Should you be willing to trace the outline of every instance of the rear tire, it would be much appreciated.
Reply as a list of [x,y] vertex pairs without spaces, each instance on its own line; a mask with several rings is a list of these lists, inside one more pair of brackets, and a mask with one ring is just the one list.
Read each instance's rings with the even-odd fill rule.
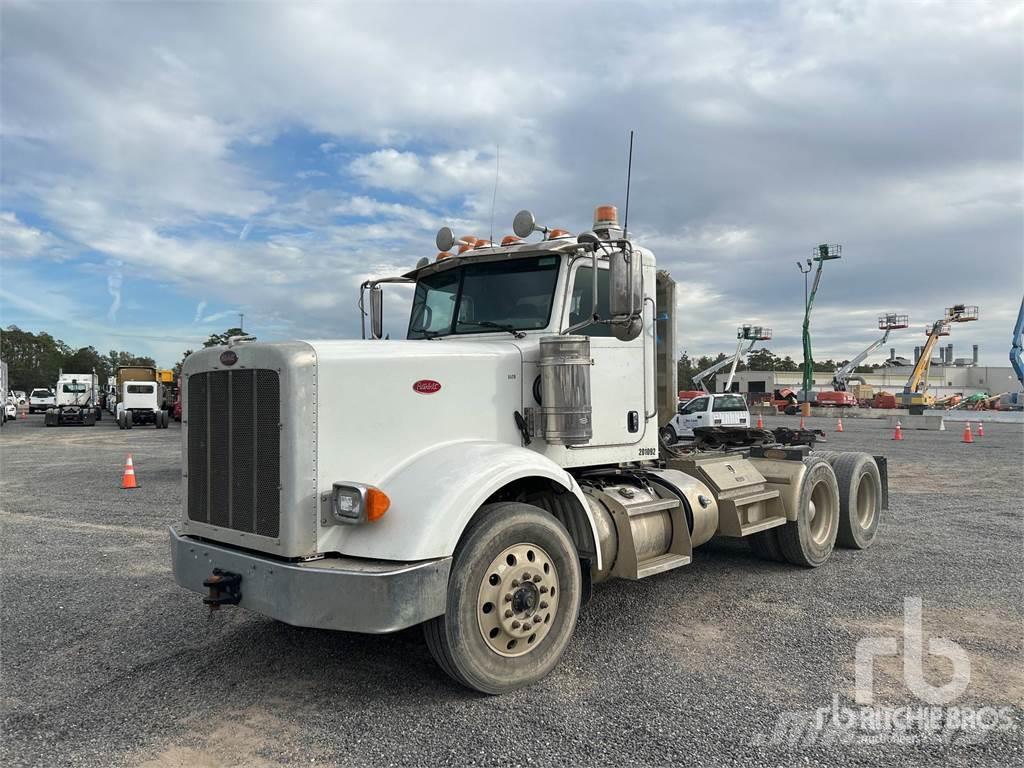
[[839,524],[839,491],[835,474],[828,462],[821,458],[811,457],[805,460],[807,469],[800,489],[798,518],[776,529],[782,553],[791,564],[807,567],[817,567],[826,562],[834,549]]
[[167,411],[161,411],[161,422],[163,430],[169,428],[170,417]]
[[870,455],[862,453],[842,453],[833,464],[839,487],[840,509],[837,543],[843,547],[862,550],[870,547],[876,536],[881,515],[882,492],[880,474],[876,463]]
[[125,411],[124,413],[125,425],[125,429],[131,430],[133,424],[133,419],[130,411]]
[[507,502],[484,506],[469,526],[455,552],[448,587],[446,614],[424,623],[424,635],[431,654],[446,673],[461,684],[487,694],[506,693],[541,680],[557,665],[571,638],[576,625],[582,589],[582,576],[578,553],[564,526],[552,516],[530,504]]
[[820,458],[828,462],[835,469],[834,465],[836,460],[843,453],[835,451],[819,451],[815,450],[810,456]]

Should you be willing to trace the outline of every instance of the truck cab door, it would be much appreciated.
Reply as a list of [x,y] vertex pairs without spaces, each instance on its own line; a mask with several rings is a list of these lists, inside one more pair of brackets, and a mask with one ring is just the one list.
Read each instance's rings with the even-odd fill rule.
[[[573,332],[591,337],[591,356],[594,362],[591,372],[591,385],[593,437],[588,447],[630,444],[637,443],[644,437],[645,394],[644,347],[648,337],[644,334],[628,343],[615,338],[607,324],[591,324]],[[571,267],[561,328],[568,328],[590,317],[593,301],[592,260],[588,257],[575,260]],[[601,317],[608,317],[608,264],[602,264],[598,271],[598,312]],[[653,351],[648,356],[653,360]]]
[[710,418],[710,397],[699,397],[689,402],[680,410],[679,417],[683,433],[689,435],[695,427],[711,425]]

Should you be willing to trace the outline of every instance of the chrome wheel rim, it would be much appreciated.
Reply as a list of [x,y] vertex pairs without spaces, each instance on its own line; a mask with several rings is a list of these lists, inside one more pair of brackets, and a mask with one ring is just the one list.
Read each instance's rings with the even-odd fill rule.
[[837,511],[828,484],[821,482],[816,484],[812,491],[809,506],[809,531],[811,539],[817,544],[822,545],[828,540]]
[[556,570],[552,559],[544,549],[528,542],[507,547],[492,560],[482,579],[478,595],[477,608],[478,624],[485,643],[497,654],[507,657],[523,656],[539,646],[550,630],[557,612],[560,589]]
[[857,490],[857,520],[861,528],[865,530],[869,529],[874,521],[876,510],[876,503],[877,499],[875,486],[868,474],[863,474],[859,480]]

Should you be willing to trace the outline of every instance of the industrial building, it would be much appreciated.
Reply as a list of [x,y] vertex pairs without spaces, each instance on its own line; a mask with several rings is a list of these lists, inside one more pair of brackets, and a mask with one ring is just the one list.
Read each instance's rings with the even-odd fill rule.
[[[1020,388],[1011,366],[978,366],[978,345],[973,345],[971,358],[955,358],[952,343],[939,348],[940,354],[932,359],[929,376],[929,392],[938,398],[952,394],[970,395],[977,393],[997,394],[1015,391]],[[735,373],[731,391],[747,394],[768,393],[781,388],[799,389],[801,385],[801,371],[760,371],[748,370]],[[912,372],[913,362],[898,356],[893,347],[887,360],[874,372],[855,375],[877,390],[895,393],[902,390]],[[829,391],[832,387],[832,372],[815,372],[814,389]],[[727,374],[720,374],[714,378],[716,390],[721,391],[725,385]],[[914,350],[914,362],[919,358],[921,347]]]

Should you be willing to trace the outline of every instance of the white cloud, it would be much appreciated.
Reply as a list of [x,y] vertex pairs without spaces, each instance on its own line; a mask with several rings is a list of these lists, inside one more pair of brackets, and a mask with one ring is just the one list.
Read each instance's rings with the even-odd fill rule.
[[110,306],[107,313],[107,317],[110,322],[116,322],[117,318],[117,314],[121,306],[122,300],[123,273],[121,268],[123,264],[120,260],[112,259],[107,261],[107,284],[108,292],[112,298]]
[[51,233],[22,223],[14,212],[0,212],[0,255],[4,259],[29,259],[42,255],[61,257],[63,255],[59,240]]
[[[577,229],[587,227],[593,204],[622,203],[628,130],[637,129],[630,225],[683,285],[683,294],[703,310],[699,323],[687,318],[685,344],[713,352],[731,339],[736,323],[759,316],[776,327],[780,347],[796,353],[802,283],[791,264],[822,239],[844,242],[849,259],[821,298],[822,341],[844,349],[850,313],[864,307],[907,304],[925,314],[968,295],[998,318],[1016,309],[1023,280],[1019,260],[1003,259],[998,269],[963,268],[979,253],[1020,254],[1021,3],[935,4],[799,2],[753,7],[738,5],[604,7],[600,18],[581,15],[581,6],[548,9],[547,27],[573,30],[554,47],[547,36],[517,35],[514,46],[486,43],[498,30],[519,28],[521,9],[513,4],[468,5],[449,15],[427,6],[359,5],[124,5],[95,3],[60,6],[17,4],[5,8],[2,31],[5,204],[38,214],[45,225],[0,218],[0,245],[6,258],[95,252],[122,263],[126,281],[159,274],[180,294],[242,309],[283,333],[353,333],[358,319],[344,295],[368,272],[405,268],[432,251],[433,230],[443,223],[484,236],[489,226],[496,143],[502,159],[495,234],[504,232],[517,209],[531,207],[542,222]],[[314,136],[307,158],[288,158],[287,185],[272,178],[251,153],[274,152],[276,139],[291,129]],[[982,320],[969,331],[991,346],[1004,345],[1008,330]],[[437,40],[460,41],[458,56],[440,52]],[[296,195],[288,188],[316,178],[316,186]],[[330,162],[339,176],[310,167]]]

